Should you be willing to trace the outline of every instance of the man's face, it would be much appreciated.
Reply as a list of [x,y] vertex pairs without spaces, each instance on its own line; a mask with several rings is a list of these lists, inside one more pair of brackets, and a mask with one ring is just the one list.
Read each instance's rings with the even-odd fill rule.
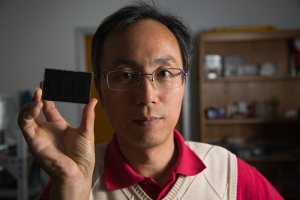
[[[184,86],[173,89],[158,89],[150,80],[152,76],[143,76],[141,83],[136,89],[127,91],[110,90],[106,83],[106,79],[102,77],[100,81],[100,87],[98,90],[102,107],[105,109],[110,122],[117,133],[118,140],[137,147],[148,148],[162,144],[169,139],[173,139],[173,129],[177,122],[179,117],[184,90]],[[127,69],[149,74],[158,69],[173,68],[183,69],[183,64],[180,49],[177,41],[174,35],[162,24],[154,20],[149,19],[134,23],[115,33],[111,34],[105,39],[100,60],[101,73],[106,74],[113,70]]]

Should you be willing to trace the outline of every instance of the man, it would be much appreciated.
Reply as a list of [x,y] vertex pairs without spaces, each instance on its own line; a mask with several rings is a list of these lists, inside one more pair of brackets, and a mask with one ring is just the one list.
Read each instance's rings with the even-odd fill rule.
[[[255,169],[238,159],[234,155],[222,148],[205,144],[190,142],[185,143],[182,137],[174,128],[178,120],[185,88],[185,79],[192,60],[194,49],[193,39],[187,27],[174,16],[162,13],[155,8],[144,3],[139,3],[120,9],[102,22],[94,36],[92,48],[92,59],[95,76],[95,82],[102,107],[106,110],[109,120],[116,132],[110,143],[97,145],[94,152],[94,110],[97,100],[92,98],[83,110],[81,123],[78,129],[71,127],[60,115],[52,101],[41,101],[42,90],[37,88],[31,102],[25,105],[20,112],[18,123],[33,155],[52,180],[45,190],[41,199],[187,199],[282,199],[273,187]],[[40,114],[40,108],[45,113],[46,121]]]

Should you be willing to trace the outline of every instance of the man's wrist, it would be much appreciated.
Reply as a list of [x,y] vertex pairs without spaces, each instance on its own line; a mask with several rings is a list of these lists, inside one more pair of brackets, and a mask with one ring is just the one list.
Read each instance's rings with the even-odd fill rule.
[[49,195],[50,200],[62,200],[66,199],[79,200],[89,199],[89,195],[91,190],[92,181],[92,177],[89,178],[80,180],[66,181],[53,181],[53,184],[51,189]]

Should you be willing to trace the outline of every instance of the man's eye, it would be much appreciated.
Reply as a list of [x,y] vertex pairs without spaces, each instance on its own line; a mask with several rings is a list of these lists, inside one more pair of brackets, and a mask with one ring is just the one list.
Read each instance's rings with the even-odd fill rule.
[[167,77],[171,75],[171,74],[172,73],[167,70],[162,70],[158,72],[157,75],[159,77]]
[[129,79],[134,78],[134,74],[129,72],[123,72],[119,74],[119,77],[123,79]]

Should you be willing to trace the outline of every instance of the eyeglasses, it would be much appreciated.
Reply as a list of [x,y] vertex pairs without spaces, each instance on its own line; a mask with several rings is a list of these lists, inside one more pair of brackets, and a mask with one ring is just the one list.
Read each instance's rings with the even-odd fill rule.
[[183,85],[186,75],[187,77],[187,72],[184,71],[180,69],[172,68],[168,68],[166,69],[162,69],[156,70],[150,74],[144,74],[137,71],[127,70],[117,70],[111,71],[109,72],[105,75],[99,72],[99,73],[102,77],[106,78],[108,87],[113,90],[119,90],[123,91],[136,89],[140,84],[142,80],[142,76],[145,75],[151,75],[151,80],[152,82],[157,88],[162,89],[172,89],[180,87]]

